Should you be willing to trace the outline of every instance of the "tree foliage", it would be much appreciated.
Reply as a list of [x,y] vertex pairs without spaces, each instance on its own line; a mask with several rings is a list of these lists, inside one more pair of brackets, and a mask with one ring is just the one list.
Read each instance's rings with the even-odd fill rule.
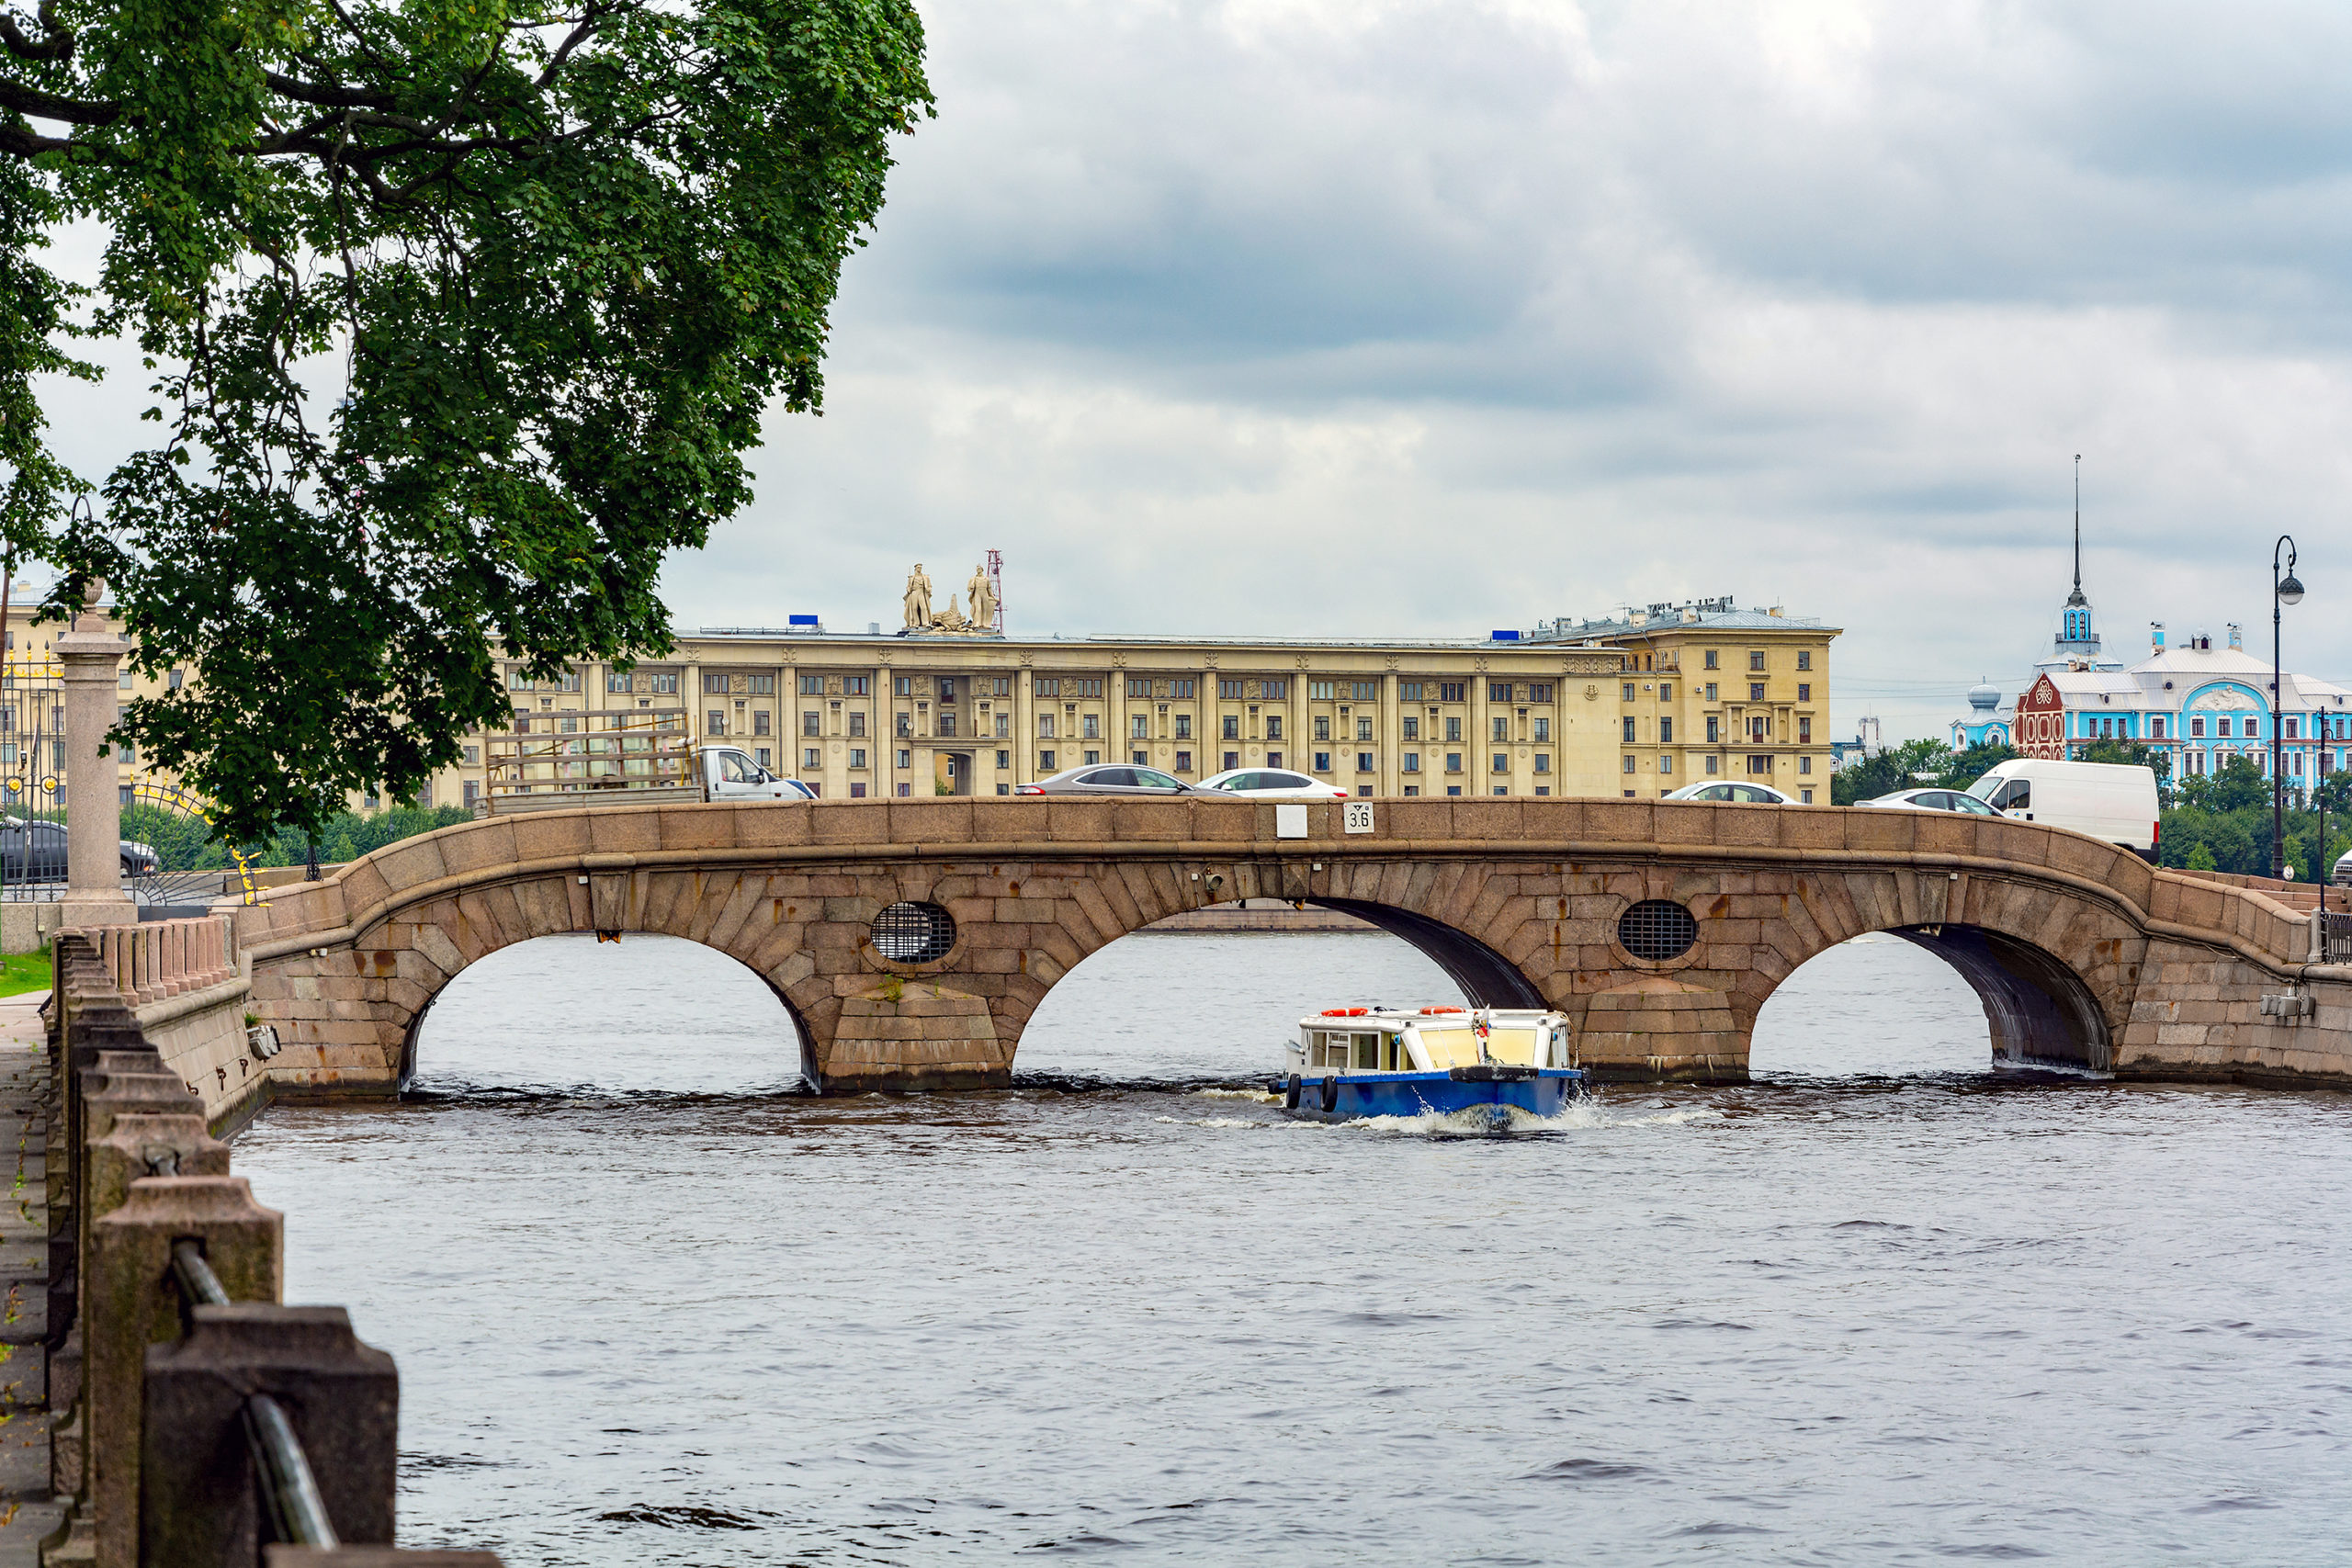
[[[494,645],[545,678],[573,661],[665,651],[668,618],[652,589],[664,551],[695,545],[749,497],[743,459],[768,406],[816,411],[828,315],[842,263],[881,209],[889,139],[929,110],[919,18],[907,0],[174,0],[49,1],[0,17],[0,521],[9,548],[61,566],[52,613],[105,578],[148,671],[193,664],[202,680],[132,702],[117,733],[218,804],[226,833],[258,840],[281,823],[317,824],[356,789],[404,796],[457,755],[459,736],[508,716]],[[155,439],[107,479],[97,521],[60,520],[80,483],[48,448],[36,381],[78,367],[60,346],[76,330],[133,338],[153,375]],[[41,264],[46,231],[78,218],[106,230],[103,271],[77,322],[75,289]]]
[[1928,739],[1912,740],[1846,765],[1832,779],[1832,803],[1847,806],[1905,789],[1934,786],[1963,790],[1996,765],[2018,754],[2000,743],[1983,744],[1957,752],[1942,741]]

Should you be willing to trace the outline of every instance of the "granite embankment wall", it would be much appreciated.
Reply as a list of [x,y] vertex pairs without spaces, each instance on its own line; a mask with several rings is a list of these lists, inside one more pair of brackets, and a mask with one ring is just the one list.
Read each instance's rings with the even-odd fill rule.
[[82,933],[92,944],[97,959],[165,1066],[200,1098],[213,1132],[224,1135],[243,1124],[266,1104],[269,1083],[265,1063],[273,1039],[266,1032],[256,1047],[247,1023],[251,983],[236,942],[234,917],[222,915],[93,928]]
[[145,1032],[133,1004],[198,998],[218,987],[232,953],[211,937],[219,922],[186,921],[183,932],[107,941],[69,931],[55,943],[41,1112],[45,1267],[12,1292],[10,1321],[40,1323],[39,1359],[18,1382],[38,1375],[49,1440],[49,1501],[22,1499],[58,1525],[40,1555],[44,1564],[91,1563],[102,1568],[181,1568],[197,1563],[327,1568],[497,1568],[492,1554],[392,1550],[399,1379],[390,1357],[357,1340],[342,1308],[282,1305],[284,1216],[259,1205],[209,1128],[208,1105]]

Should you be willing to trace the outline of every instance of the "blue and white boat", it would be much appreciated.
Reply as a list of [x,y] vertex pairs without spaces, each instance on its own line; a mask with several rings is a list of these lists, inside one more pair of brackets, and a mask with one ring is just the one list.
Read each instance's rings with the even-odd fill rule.
[[1509,1131],[1513,1109],[1537,1118],[1551,1118],[1587,1089],[1586,1075],[1575,1065],[1572,1027],[1565,1014],[1536,1010],[1432,1007],[1412,1010],[1336,1008],[1301,1020],[1296,1039],[1286,1044],[1283,1073],[1270,1088],[1282,1096],[1287,1113],[1331,1122],[1374,1117],[1454,1116],[1465,1112],[1490,1131]]

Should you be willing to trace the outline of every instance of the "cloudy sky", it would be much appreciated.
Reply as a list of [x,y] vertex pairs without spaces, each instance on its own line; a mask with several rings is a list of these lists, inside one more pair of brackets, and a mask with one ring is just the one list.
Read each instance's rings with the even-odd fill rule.
[[1847,627],[1832,659],[1839,732],[1871,708],[1898,735],[1938,731],[1980,674],[2009,682],[2047,642],[2066,582],[2072,456],[2083,453],[2086,579],[2112,648],[2137,652],[2152,618],[2186,629],[2264,620],[2271,539],[2297,533],[2313,597],[2290,615],[2290,662],[2352,677],[2352,320],[2347,320],[2352,8],[2338,5],[1548,3],[1544,0],[934,0],[924,7],[940,116],[905,143],[878,232],[845,278],[822,418],[772,421],[756,504],[665,579],[681,626],[889,620],[910,561],[959,585],[986,546],[1005,551],[1010,625],[1019,633],[1457,634],[1684,596],[1728,594]]

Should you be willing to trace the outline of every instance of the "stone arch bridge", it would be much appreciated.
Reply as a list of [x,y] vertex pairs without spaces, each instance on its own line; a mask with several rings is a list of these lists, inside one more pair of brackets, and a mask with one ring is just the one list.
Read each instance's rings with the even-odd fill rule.
[[[1997,1055],[2133,1076],[2352,1086],[2352,968],[2312,964],[2312,919],[2254,891],[2166,871],[2083,836],[2026,823],[1935,813],[1609,800],[1442,798],[1373,802],[1373,830],[1345,831],[1340,802],[1284,811],[1258,801],[987,800],[585,807],[541,810],[460,825],[378,851],[322,883],[284,889],[240,915],[254,1011],[280,1032],[272,1089],[301,1097],[392,1094],[413,1066],[417,1024],[447,980],[487,953],[555,932],[667,932],[727,952],[765,979],[796,1021],[804,1067],[830,1092],[981,1087],[1007,1082],[1024,1025],[1055,982],[1101,946],[1170,914],[1247,897],[1302,901],[1358,914],[1420,946],[1483,1004],[1551,1004],[1574,1019],[1581,1061],[1605,1078],[1736,1080],[1746,1075],[1752,1026],[1777,985],[1814,954],[1864,931],[1891,931],[1948,958],[1983,997]],[[876,945],[878,915],[910,903],[947,913],[954,933],[937,958],[894,957]],[[1329,1000],[1304,973],[1284,1016]]]

